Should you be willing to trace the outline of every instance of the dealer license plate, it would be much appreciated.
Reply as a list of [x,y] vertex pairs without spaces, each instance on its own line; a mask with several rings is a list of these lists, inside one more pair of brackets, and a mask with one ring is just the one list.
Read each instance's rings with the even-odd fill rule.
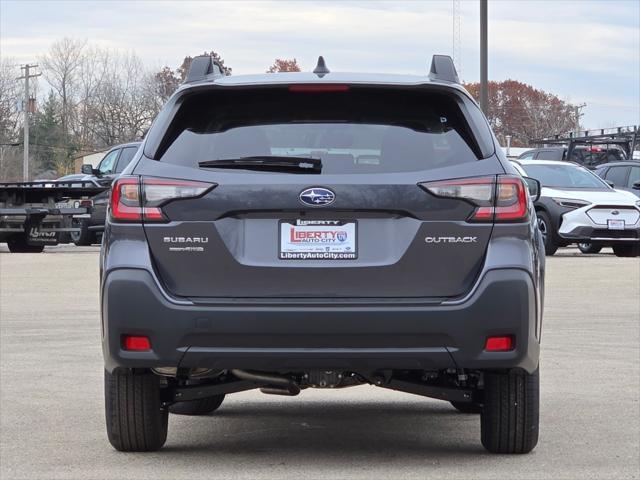
[[285,260],[349,260],[357,258],[357,222],[353,220],[308,220],[299,219],[295,220],[280,220],[279,243],[279,258]]
[[609,230],[624,230],[625,228],[625,221],[622,219],[608,219],[607,221],[607,225]]

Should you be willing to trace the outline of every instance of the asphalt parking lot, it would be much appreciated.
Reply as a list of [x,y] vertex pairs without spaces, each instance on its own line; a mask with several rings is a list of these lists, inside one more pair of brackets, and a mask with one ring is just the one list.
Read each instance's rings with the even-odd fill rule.
[[80,479],[317,478],[450,478],[531,479],[640,478],[640,259],[617,258],[609,253],[586,257],[566,248],[548,260],[547,297],[541,366],[541,434],[537,450],[526,456],[497,456],[486,453],[479,441],[479,416],[459,414],[447,403],[371,387],[360,387],[335,391],[306,390],[298,398],[275,397],[252,392],[231,395],[217,412],[208,417],[171,417],[167,445],[160,453],[126,454],[115,452],[108,443],[104,427],[98,297],[98,247],[56,247],[43,254],[10,254],[0,245],[0,478],[5,479]]

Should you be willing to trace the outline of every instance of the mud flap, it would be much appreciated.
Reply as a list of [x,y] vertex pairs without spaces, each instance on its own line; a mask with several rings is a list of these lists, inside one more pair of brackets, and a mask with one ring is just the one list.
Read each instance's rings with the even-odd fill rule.
[[49,232],[40,230],[42,220],[47,216],[48,212],[36,210],[36,211],[27,211],[27,217],[24,224],[24,229],[26,236],[28,245],[35,246],[50,246],[57,245],[59,240],[59,232]]

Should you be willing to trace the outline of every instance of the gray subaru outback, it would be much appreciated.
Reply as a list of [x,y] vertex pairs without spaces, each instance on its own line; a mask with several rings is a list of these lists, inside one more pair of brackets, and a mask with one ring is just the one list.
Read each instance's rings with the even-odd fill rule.
[[102,340],[105,363],[106,426],[110,443],[120,451],[145,451],[161,449],[167,437],[168,414],[205,415],[219,408],[227,394],[259,388],[264,394],[296,396],[308,388],[339,388],[369,385],[447,401],[461,413],[480,415],[482,445],[493,453],[527,453],[537,444],[539,416],[539,357],[543,298],[544,252],[532,205],[540,189],[536,181],[520,177],[501,151],[480,109],[459,83],[451,58],[434,55],[428,77],[332,73],[321,58],[313,72],[228,77],[210,56],[194,58],[186,80],[159,114],[139,151],[113,186],[101,255]]

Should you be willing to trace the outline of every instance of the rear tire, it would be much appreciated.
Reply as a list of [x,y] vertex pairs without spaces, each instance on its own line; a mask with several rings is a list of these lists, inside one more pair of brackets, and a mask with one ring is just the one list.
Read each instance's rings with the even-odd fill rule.
[[485,373],[484,380],[484,407],[481,417],[481,440],[484,447],[492,453],[528,453],[535,447],[538,441],[539,425],[539,373],[537,369],[532,375],[520,370],[514,370],[507,373]]
[[599,253],[602,249],[603,248],[602,244],[585,242],[580,242],[582,243],[578,243],[578,249],[584,254],[595,254]]
[[537,219],[538,227],[542,234],[546,255],[550,256],[555,254],[559,246],[556,229],[553,225],[549,216],[545,211],[537,211]]
[[76,246],[89,246],[95,242],[95,236],[93,232],[88,229],[88,222],[73,219],[72,224],[73,228],[79,227],[81,231],[77,232],[71,232],[70,237],[73,242]]
[[636,243],[638,244],[633,244],[615,245],[612,247],[615,255],[618,257],[635,257],[640,256],[640,243]]
[[169,408],[170,413],[181,415],[206,415],[218,409],[222,403],[226,395],[222,394],[216,396],[199,399],[191,401],[181,402],[171,405]]
[[452,401],[451,404],[455,409],[462,413],[467,414],[478,414],[482,413],[483,408],[482,404],[473,402],[458,402]]
[[155,451],[161,448],[166,441],[168,424],[168,410],[162,407],[160,399],[160,382],[159,377],[146,371],[142,373],[125,370],[118,370],[111,374],[105,371],[105,407],[107,432],[109,441],[116,450],[123,451]]
[[7,244],[8,248],[11,253],[41,253],[44,249],[44,245],[28,245],[26,234],[16,234],[18,235],[13,235],[7,239]]

